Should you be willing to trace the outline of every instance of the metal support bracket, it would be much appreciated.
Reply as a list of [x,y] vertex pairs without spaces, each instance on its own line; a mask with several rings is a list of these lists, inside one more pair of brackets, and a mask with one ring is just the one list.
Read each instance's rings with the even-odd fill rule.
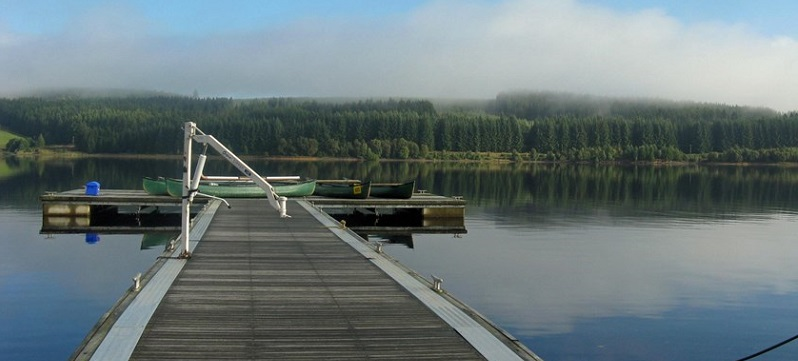
[[[217,151],[229,162],[266,192],[267,199],[272,207],[278,211],[281,218],[289,218],[286,209],[287,198],[276,195],[273,187],[262,177],[220,142],[210,135],[205,134],[197,128],[194,122],[185,122],[184,128],[183,175],[183,184],[181,214],[181,232],[180,240],[184,248],[179,258],[188,259],[192,257],[189,248],[190,216],[190,207],[195,195],[200,195],[197,191],[206,159],[205,154],[199,155],[194,177],[192,177],[190,165],[192,161],[192,143],[195,142],[212,147]],[[202,195],[208,197],[220,200],[230,208],[230,204],[221,198]]]

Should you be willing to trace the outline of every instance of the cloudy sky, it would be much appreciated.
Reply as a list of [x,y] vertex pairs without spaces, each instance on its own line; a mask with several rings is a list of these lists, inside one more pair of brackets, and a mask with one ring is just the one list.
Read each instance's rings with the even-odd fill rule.
[[493,98],[498,92],[514,90],[560,91],[610,96],[645,97],[770,107],[784,112],[798,109],[798,23],[791,17],[798,12],[798,2],[791,0],[706,0],[684,1],[660,0],[413,0],[391,1],[350,0],[342,1],[280,0],[258,1],[146,0],[0,0],[0,96],[12,96],[42,89],[83,87],[147,89],[190,95],[196,89],[201,96],[249,97],[294,96]]

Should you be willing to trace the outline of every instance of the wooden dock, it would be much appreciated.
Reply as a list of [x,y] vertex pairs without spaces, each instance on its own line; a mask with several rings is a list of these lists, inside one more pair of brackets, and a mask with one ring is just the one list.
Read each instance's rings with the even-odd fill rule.
[[[181,199],[168,196],[152,196],[141,190],[103,189],[98,196],[86,195],[81,188],[62,192],[49,192],[40,196],[44,216],[88,216],[99,207],[142,206],[163,207],[180,206]],[[206,203],[207,199],[197,197],[195,203],[199,204]]]
[[233,200],[231,209],[220,207],[210,219],[203,212],[191,232],[193,254],[190,260],[166,258],[160,261],[159,269],[148,274],[140,291],[131,291],[99,324],[73,357],[79,360],[131,359],[138,360],[190,359],[291,360],[342,360],[365,359],[405,360],[538,360],[536,356],[506,334],[494,329],[483,319],[472,317],[464,310],[392,260],[377,252],[357,236],[305,201],[289,201],[288,218],[280,218],[264,200]]
[[369,198],[365,199],[344,199],[321,197],[307,197],[308,201],[315,206],[323,210],[339,208],[350,208],[371,209],[376,211],[397,210],[417,210],[421,216],[428,219],[433,218],[463,218],[465,209],[466,202],[460,197],[449,197],[427,193],[414,193],[410,199]]

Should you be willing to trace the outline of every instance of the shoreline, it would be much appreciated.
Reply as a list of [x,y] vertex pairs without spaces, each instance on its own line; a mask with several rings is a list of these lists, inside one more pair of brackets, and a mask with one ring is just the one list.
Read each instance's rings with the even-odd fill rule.
[[[792,162],[763,163],[751,162],[734,163],[730,162],[701,162],[679,161],[602,161],[598,162],[584,161],[551,161],[529,160],[514,160],[498,157],[493,157],[485,159],[431,159],[427,158],[405,159],[396,159],[388,158],[373,160],[358,158],[345,158],[298,156],[241,155],[240,159],[261,160],[269,160],[281,162],[291,161],[300,162],[340,162],[415,163],[460,163],[512,165],[517,164],[579,165],[612,166],[647,166],[658,167],[677,166],[681,167],[688,166],[733,166],[756,167],[797,167],[798,163]],[[175,154],[142,154],[106,153],[52,152],[54,151],[15,153],[11,153],[3,151],[1,156],[25,159],[86,159],[90,158],[129,159],[181,159],[183,155]],[[217,154],[213,154],[208,157],[214,158],[223,156]]]

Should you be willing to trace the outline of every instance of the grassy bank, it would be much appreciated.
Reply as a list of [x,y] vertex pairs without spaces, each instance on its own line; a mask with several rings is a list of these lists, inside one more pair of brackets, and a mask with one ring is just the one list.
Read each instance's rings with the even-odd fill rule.
[[6,145],[11,139],[18,138],[25,138],[21,136],[4,130],[0,129],[0,149],[5,149]]

